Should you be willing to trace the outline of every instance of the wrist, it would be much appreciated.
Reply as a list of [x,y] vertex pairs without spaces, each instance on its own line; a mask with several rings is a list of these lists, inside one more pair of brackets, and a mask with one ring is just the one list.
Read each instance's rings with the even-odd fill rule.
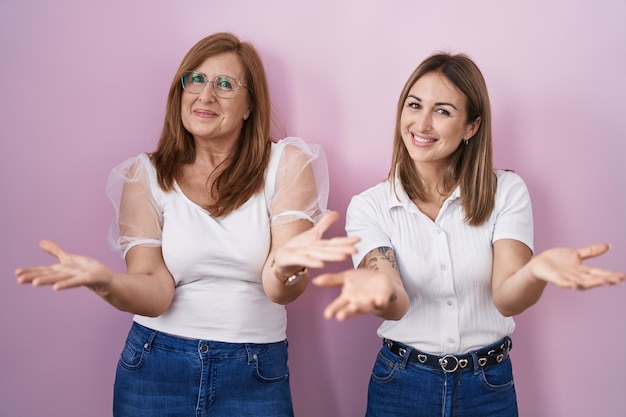
[[293,285],[305,278],[308,277],[308,269],[305,267],[303,267],[290,274],[286,274],[279,271],[275,263],[275,260],[272,260],[271,269],[274,275],[283,285],[288,286]]

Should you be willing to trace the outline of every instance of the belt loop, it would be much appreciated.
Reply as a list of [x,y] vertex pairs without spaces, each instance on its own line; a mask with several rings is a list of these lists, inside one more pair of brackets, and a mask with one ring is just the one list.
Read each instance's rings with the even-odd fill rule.
[[409,361],[413,348],[409,346],[401,345],[397,342],[387,339],[383,339],[383,346],[389,349],[395,344],[399,347],[399,351],[398,355],[400,358],[398,362],[399,369],[405,370],[406,366]]
[[150,353],[152,347],[154,343],[154,339],[155,339],[159,332],[158,331],[150,330],[150,332],[144,343],[143,347],[145,352]]
[[468,352],[472,355],[473,371],[474,375],[478,375],[480,373],[480,369],[482,368],[479,364],[479,359],[477,353],[478,351],[475,350],[475,351]]
[[244,343],[244,346],[246,350],[247,356],[247,360],[248,364],[253,363],[255,359],[256,361],[256,356],[252,348],[253,347],[252,344],[248,343]]
[[505,342],[507,343],[507,353],[511,351],[513,346],[512,340],[510,336],[507,335],[505,338]]

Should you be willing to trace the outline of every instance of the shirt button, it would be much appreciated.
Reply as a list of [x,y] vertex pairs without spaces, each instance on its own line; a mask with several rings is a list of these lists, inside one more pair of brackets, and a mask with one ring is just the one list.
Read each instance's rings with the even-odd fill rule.
[[453,304],[454,303],[450,300],[449,299],[446,303],[448,306],[452,306]]

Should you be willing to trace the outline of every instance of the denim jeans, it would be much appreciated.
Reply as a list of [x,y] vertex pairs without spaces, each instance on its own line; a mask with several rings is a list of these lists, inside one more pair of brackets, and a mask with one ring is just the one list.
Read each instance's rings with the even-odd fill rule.
[[407,347],[407,352],[403,358],[393,353],[383,344],[374,366],[369,385],[366,417],[437,417],[517,417],[518,413],[516,396],[513,379],[511,361],[509,356],[502,362],[482,368],[476,364],[473,368],[447,373],[440,369],[421,364],[408,362],[411,348]]
[[118,363],[114,387],[113,416],[118,417],[187,417],[199,416],[216,417],[258,416],[267,417],[293,417],[287,358],[287,341],[266,344],[230,343],[180,338],[152,330],[133,322]]

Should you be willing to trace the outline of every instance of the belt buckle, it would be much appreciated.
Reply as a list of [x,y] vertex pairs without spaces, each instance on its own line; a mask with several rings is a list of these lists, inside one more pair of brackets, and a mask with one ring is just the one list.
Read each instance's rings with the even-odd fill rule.
[[[439,364],[444,372],[451,373],[456,371],[459,367],[459,360],[456,356],[452,355],[445,355],[439,359]],[[454,361],[454,367],[451,369],[449,369],[449,366],[452,360]]]

